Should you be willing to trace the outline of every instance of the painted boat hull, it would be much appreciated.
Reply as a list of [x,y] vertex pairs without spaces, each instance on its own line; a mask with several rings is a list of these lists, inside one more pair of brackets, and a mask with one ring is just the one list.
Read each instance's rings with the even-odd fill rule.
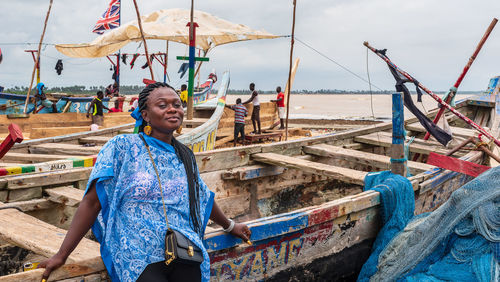
[[[56,102],[56,106],[59,112],[87,113],[88,108],[94,97],[69,97],[62,97]],[[6,93],[0,93],[0,105],[5,105],[5,107],[0,107],[0,115],[9,114],[21,114],[24,110],[24,103],[26,99],[25,95]],[[114,103],[116,100],[120,101],[120,107],[123,112],[131,111],[133,103],[138,98],[134,95],[133,97],[128,95],[124,97],[110,98],[104,98],[103,103],[106,107],[110,108],[114,107]],[[194,105],[203,104],[208,100],[212,91],[213,84],[211,81],[209,86],[205,88],[200,92],[193,93],[193,97]],[[52,109],[48,109],[44,107],[37,113],[52,113]],[[32,113],[34,105],[30,103],[28,106],[28,112]]]

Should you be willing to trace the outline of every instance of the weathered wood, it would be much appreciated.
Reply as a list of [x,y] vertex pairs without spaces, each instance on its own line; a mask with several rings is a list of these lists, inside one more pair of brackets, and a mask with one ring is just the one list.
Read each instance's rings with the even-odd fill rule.
[[14,207],[19,208],[24,212],[34,211],[46,209],[51,209],[57,206],[56,205],[55,203],[43,198],[40,199],[36,199],[25,201],[14,202],[10,203],[5,203],[4,205],[0,205],[4,208]]
[[[353,137],[356,142],[369,144],[378,146],[387,147],[387,148],[391,147],[392,143],[391,137],[385,134],[377,133],[373,133],[365,135]],[[418,153],[427,155],[431,152],[437,152],[441,154],[445,154],[446,152],[442,147],[436,146],[431,145],[427,146],[415,143],[410,144],[410,152]]]
[[287,156],[271,153],[260,153],[258,154],[253,154],[251,159],[261,162],[274,165],[303,170],[307,172],[326,176],[349,183],[360,185],[364,185],[364,178],[368,172],[364,172],[346,168],[322,164]]
[[40,187],[57,184],[61,184],[75,182],[81,180],[88,180],[93,167],[85,167],[81,168],[76,168],[65,170],[53,171],[19,175],[1,177],[0,182],[0,189],[22,189],[34,187]]
[[[319,144],[317,145],[309,146],[305,146],[303,149],[305,153],[319,156],[350,161],[353,162],[373,166],[385,170],[389,169],[390,165],[390,157],[381,155],[375,154],[354,150],[342,148],[341,147],[323,144]],[[412,174],[416,174],[431,170],[435,168],[434,166],[418,162],[408,161],[407,164]]]
[[262,177],[283,174],[284,168],[279,166],[259,165],[254,165],[252,166],[247,166],[228,170],[221,175],[222,179],[227,180],[231,179],[242,180],[248,180],[257,178]]
[[3,158],[2,160],[9,161],[35,162],[44,162],[58,160],[66,159],[71,158],[76,156],[72,155],[60,155],[40,154],[36,154],[20,153],[10,152],[12,153],[7,153]]
[[234,136],[230,136],[232,135],[228,136],[222,138],[218,140],[216,140],[215,144],[215,148],[219,147],[225,144],[234,140]]
[[84,191],[73,187],[74,186],[66,186],[62,187],[48,189],[45,189],[45,192],[49,195],[48,199],[51,201],[69,206],[75,206],[79,204],[82,199],[84,195]]
[[[468,138],[472,136],[477,136],[477,131],[472,129],[457,127],[450,126],[450,128],[454,136],[458,136],[466,138]],[[419,123],[412,123],[406,125],[406,129],[411,131],[420,132],[426,132],[425,128]]]
[[34,187],[30,188],[22,189],[10,190],[9,192],[7,201],[10,202],[24,201],[39,198],[43,197],[42,196],[42,188],[40,187]]
[[482,173],[490,169],[491,167],[486,166],[478,164],[448,156],[438,154],[431,152],[428,158],[427,163],[433,165],[446,169],[466,174],[475,177],[479,176]]
[[64,135],[81,132],[89,131],[90,129],[90,124],[86,126],[78,126],[56,127],[48,127],[32,128],[30,131],[30,138],[33,139],[43,138],[57,136]]
[[186,128],[193,127],[197,127],[203,124],[209,120],[208,118],[194,118],[191,120],[184,119],[183,122],[182,126]]
[[79,139],[79,143],[82,144],[92,143],[100,145],[102,145],[109,141],[112,137],[104,136],[91,136],[89,137],[84,137]]
[[[0,234],[0,238],[15,245],[34,252],[38,254],[50,257],[57,252],[65,236],[66,231],[44,222],[14,209],[5,209],[0,211]],[[68,263],[72,263],[100,257],[99,244],[84,237],[77,247],[68,258]],[[12,220],[14,218],[17,220]]]
[[403,97],[400,92],[392,94],[392,118],[393,128],[392,132],[391,159],[391,172],[405,177],[407,173],[406,169],[407,159],[405,159],[404,144],[405,140],[404,125],[404,116]]
[[29,150],[33,153],[60,154],[83,155],[90,155],[97,154],[101,150],[102,146],[85,147],[81,145],[74,144],[58,143],[45,143],[47,144],[42,144],[31,146]]

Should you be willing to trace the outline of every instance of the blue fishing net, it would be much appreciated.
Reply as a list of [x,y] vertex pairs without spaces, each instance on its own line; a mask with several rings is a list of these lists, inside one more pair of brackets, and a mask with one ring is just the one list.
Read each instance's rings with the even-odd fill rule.
[[[414,192],[410,181],[406,178],[399,175],[393,174],[389,171],[382,171],[368,174],[365,178],[365,185],[364,190],[374,190],[380,192],[380,212],[383,226],[372,247],[372,254],[364,265],[358,277],[358,281],[369,281],[370,276],[376,272],[379,258],[378,254],[382,252],[391,239],[405,227],[414,214]],[[379,235],[384,233],[384,237]]]
[[[452,193],[450,199],[435,211],[431,213],[413,217],[406,226],[401,227],[402,231],[396,233],[392,232],[386,233],[383,228],[374,243],[390,241],[384,246],[375,246],[372,254],[364,266],[358,278],[359,281],[500,281],[500,167],[491,169]],[[407,191],[402,189],[393,188],[392,191]],[[397,215],[401,212],[394,210]],[[391,196],[392,192],[387,194]]]

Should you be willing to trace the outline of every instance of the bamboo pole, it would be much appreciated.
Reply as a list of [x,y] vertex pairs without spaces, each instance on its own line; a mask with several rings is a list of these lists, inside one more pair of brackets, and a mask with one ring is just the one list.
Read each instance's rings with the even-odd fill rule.
[[286,116],[285,137],[285,141],[289,140],[288,139],[288,128],[289,108],[290,100],[291,82],[291,78],[293,54],[294,40],[295,19],[296,9],[296,0],[293,0],[293,12],[292,31],[291,36],[290,57],[289,68],[288,81],[287,83],[289,86],[287,90],[287,103]]
[[[476,58],[482,47],[488,38],[491,32],[495,26],[499,19],[493,18],[493,19],[482,38],[478,44],[473,55],[469,59],[461,74],[451,89],[445,102],[449,104],[451,102],[457,91],[457,89]],[[441,107],[434,120],[432,122],[437,123],[445,111],[445,107]],[[424,140],[428,140],[430,137],[430,133],[428,132],[424,135]]]
[[28,89],[27,95],[26,99],[23,113],[26,114],[27,112],[27,108],[31,90],[33,86],[33,81],[37,67],[39,61],[42,43],[43,43],[43,39],[46,31],[46,28],[50,13],[53,2],[53,0],[50,0],[49,8],[48,9],[45,20],[44,25],[43,31],[39,42],[37,55],[35,63],[33,68],[30,85]]
[[[467,117],[446,103],[439,97],[429,89],[422,84],[423,83],[418,82],[417,86],[432,97],[432,98],[459,118],[481,133],[486,137],[492,141],[498,146],[500,147],[500,141],[498,140],[483,128]],[[400,74],[407,78],[411,82],[416,83],[416,81],[413,77],[403,70],[397,66],[388,58],[384,54],[380,52],[376,49],[370,46],[368,42],[362,43],[369,49],[382,59],[391,67]]]
[[138,7],[136,0],[133,0],[137,16],[138,23],[142,39],[144,45],[145,53],[150,72],[151,78],[154,82],[154,76],[151,61],[149,55],[146,42],[143,31],[142,24]]

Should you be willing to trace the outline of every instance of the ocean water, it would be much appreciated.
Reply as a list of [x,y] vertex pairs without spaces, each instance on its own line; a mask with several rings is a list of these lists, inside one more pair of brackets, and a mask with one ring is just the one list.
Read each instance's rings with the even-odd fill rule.
[[[292,94],[290,100],[290,118],[327,119],[371,119],[374,117],[377,119],[391,119],[392,111],[392,98],[390,94],[386,95],[344,94],[316,95],[303,94]],[[437,102],[430,96],[425,93],[422,97],[422,103],[417,103],[417,95],[412,95],[413,100],[419,109],[424,113],[437,107]],[[227,103],[234,104],[237,98],[241,98],[244,102],[251,95],[227,95]],[[267,102],[273,99],[276,99],[275,95],[265,94],[259,94],[260,102]],[[456,101],[466,98],[471,95],[456,95]],[[407,110],[405,110],[405,118],[414,116]]]

